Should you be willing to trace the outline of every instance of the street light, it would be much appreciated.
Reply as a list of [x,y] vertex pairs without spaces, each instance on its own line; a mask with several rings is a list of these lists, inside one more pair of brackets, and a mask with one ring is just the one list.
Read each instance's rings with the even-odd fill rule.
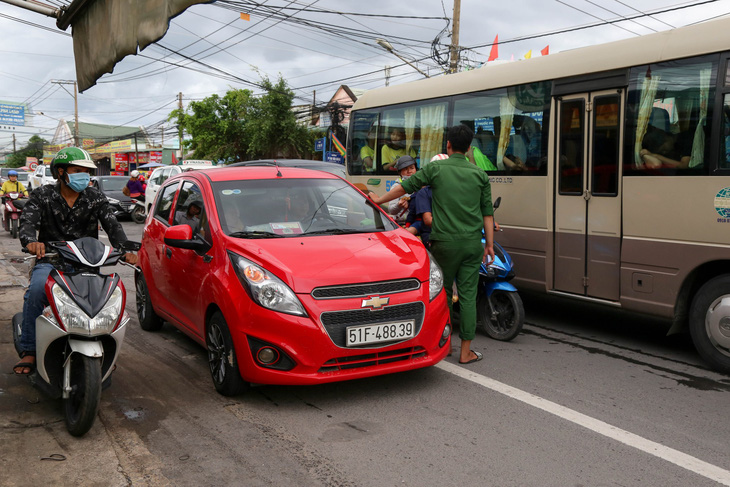
[[429,75],[424,72],[416,66],[400,55],[396,52],[391,44],[387,41],[381,38],[376,39],[376,43],[383,48],[397,57],[423,75],[424,77],[429,78]]

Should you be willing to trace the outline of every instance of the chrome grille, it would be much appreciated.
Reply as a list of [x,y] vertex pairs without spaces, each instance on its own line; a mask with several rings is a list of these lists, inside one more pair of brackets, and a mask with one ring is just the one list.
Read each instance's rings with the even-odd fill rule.
[[388,294],[415,290],[419,289],[421,284],[417,279],[405,279],[399,280],[338,286],[324,287],[315,288],[311,294],[314,299],[339,299],[361,297],[376,295]]
[[[350,326],[356,326],[408,320],[414,320],[415,326],[415,336],[419,333],[424,320],[425,306],[421,301],[411,303],[387,306],[379,310],[362,309],[328,312],[322,313],[320,317],[321,322],[334,344],[340,347],[346,347],[346,328]],[[390,342],[388,343],[369,344],[358,348],[381,348],[398,342]]]

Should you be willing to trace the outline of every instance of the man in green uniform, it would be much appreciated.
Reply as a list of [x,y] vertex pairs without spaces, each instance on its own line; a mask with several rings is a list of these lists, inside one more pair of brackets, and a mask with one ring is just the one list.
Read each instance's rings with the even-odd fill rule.
[[[490,184],[485,172],[468,161],[465,156],[474,134],[466,125],[458,125],[449,129],[447,136],[447,147],[448,159],[429,164],[379,198],[371,194],[372,200],[377,204],[382,204],[427,185],[431,186],[433,198],[432,203],[433,220],[431,238],[431,252],[442,269],[449,307],[452,306],[452,283],[455,278],[459,297],[461,314],[460,327],[461,348],[459,362],[465,364],[481,360],[483,354],[470,350],[470,344],[476,333],[476,302],[480,262],[490,262],[494,260],[493,237],[493,211]],[[482,246],[482,227],[486,238],[486,246]]]

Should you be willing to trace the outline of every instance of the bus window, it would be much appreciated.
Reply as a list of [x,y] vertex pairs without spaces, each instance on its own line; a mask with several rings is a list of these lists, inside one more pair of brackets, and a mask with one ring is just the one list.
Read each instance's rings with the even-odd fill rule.
[[708,174],[710,148],[709,139],[711,131],[712,111],[717,73],[717,62],[713,60],[699,60],[695,58],[688,61],[674,61],[631,69],[627,111],[626,150],[625,160],[629,174]]
[[618,93],[606,96],[599,96],[594,99],[593,106],[593,133],[592,156],[592,171],[591,191],[593,195],[609,196],[616,196],[618,191],[619,129],[619,98]]
[[364,110],[355,113],[351,121],[352,127],[350,144],[348,144],[348,171],[350,175],[366,175],[371,174],[375,171],[377,160],[375,147],[378,133],[378,111]]
[[562,102],[560,106],[559,161],[559,194],[581,195],[583,191],[584,144],[585,105],[582,99]]
[[546,175],[550,87],[549,83],[533,83],[501,89],[463,95],[455,99],[453,124],[461,123],[467,125],[474,131],[475,135],[467,156],[472,163],[489,172],[503,171],[518,175]]
[[730,94],[726,94],[724,98],[722,122],[723,123],[721,135],[720,162],[719,167],[722,169],[730,169]]

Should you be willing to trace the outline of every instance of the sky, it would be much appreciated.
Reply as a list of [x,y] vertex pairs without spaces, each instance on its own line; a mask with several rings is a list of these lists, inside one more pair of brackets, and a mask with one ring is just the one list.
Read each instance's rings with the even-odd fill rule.
[[[153,138],[160,142],[163,122],[177,105],[179,92],[183,94],[183,105],[236,88],[262,92],[257,86],[264,76],[274,81],[281,75],[296,95],[295,104],[326,103],[342,83],[354,89],[365,90],[385,86],[385,66],[390,66],[390,85],[422,79],[423,75],[377,44],[378,37],[388,41],[397,53],[431,76],[443,75],[444,69],[432,56],[432,42],[440,37],[437,50],[444,60],[451,40],[453,0],[343,2],[332,0],[260,0],[256,1],[221,1],[192,7],[171,21],[167,35],[135,56],[127,56],[93,86],[78,96],[80,122],[151,127]],[[499,61],[523,61],[529,50],[535,58],[546,45],[552,53],[629,38],[717,18],[730,12],[730,0],[461,0],[459,44],[462,48],[461,66],[475,69],[487,62],[495,36],[499,35]],[[12,149],[12,135],[21,149],[32,135],[39,135],[50,142],[60,119],[72,121],[74,116],[73,86],[51,82],[76,79],[71,30],[64,32],[56,27],[54,19],[0,1],[0,102],[29,103],[32,116],[27,118],[25,127],[0,126],[0,154]],[[173,138],[174,125],[168,122],[164,125],[166,142]],[[66,3],[70,0],[43,0],[51,4]],[[240,13],[250,13],[249,21],[241,19]]]

